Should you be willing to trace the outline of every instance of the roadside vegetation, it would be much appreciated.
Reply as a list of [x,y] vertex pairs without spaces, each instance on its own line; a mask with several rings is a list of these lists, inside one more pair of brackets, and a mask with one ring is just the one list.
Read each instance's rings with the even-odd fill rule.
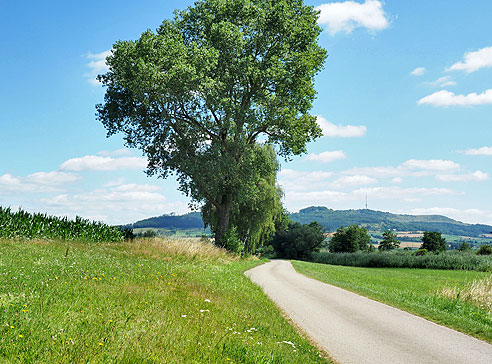
[[471,287],[481,287],[481,290],[490,292],[490,273],[471,271],[453,271],[449,270],[366,268],[337,266],[297,261],[293,261],[294,268],[299,272],[319,280],[385,303],[492,343],[492,314],[489,307],[484,306],[479,296],[486,297]]
[[243,275],[243,271],[261,263],[256,259],[242,259],[199,239],[163,239],[158,238],[119,243],[98,243],[34,240],[0,240],[0,363],[257,363],[328,363],[307,341],[299,336],[257,286],[252,283]]
[[9,239],[48,239],[71,240],[94,242],[115,242],[122,241],[124,236],[122,230],[118,227],[109,225],[99,222],[90,221],[77,216],[75,220],[71,220],[66,217],[61,218],[41,213],[30,213],[20,209],[14,212],[9,208],[4,208],[0,207],[0,238]]
[[492,256],[477,255],[469,253],[464,253],[457,251],[444,252],[440,254],[429,253],[422,255],[417,255],[413,252],[404,250],[394,250],[392,251],[383,251],[371,253],[361,251],[353,253],[342,253],[318,252],[312,254],[312,261],[325,264],[358,267],[381,268],[408,268],[431,269],[454,270],[463,270],[492,271]]

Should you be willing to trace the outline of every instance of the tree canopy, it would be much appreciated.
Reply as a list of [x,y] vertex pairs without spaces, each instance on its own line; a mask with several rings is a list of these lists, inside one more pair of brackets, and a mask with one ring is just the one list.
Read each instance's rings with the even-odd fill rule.
[[380,243],[378,249],[383,251],[388,250],[399,248],[400,244],[400,242],[397,238],[397,234],[391,231],[391,230],[387,230],[381,235],[383,235],[383,239]]
[[117,41],[107,61],[110,70],[97,78],[107,87],[104,103],[97,105],[97,116],[110,134],[122,133],[127,146],[140,148],[148,159],[147,174],[164,178],[175,173],[180,185],[180,190],[190,197],[192,206],[197,207],[209,202],[216,210],[217,218],[216,239],[219,244],[229,226],[231,209],[244,185],[258,182],[255,172],[248,167],[255,157],[259,137],[264,144],[274,145],[278,153],[285,158],[305,152],[307,143],[321,135],[321,130],[309,111],[315,98],[314,77],[321,69],[327,52],[316,43],[321,30],[317,23],[317,12],[301,0],[203,0],[182,11],[177,11],[173,20],[165,20],[155,33],[147,29],[136,41]]
[[343,227],[338,228],[334,235],[330,240],[329,245],[329,251],[334,253],[351,252],[355,252],[361,250],[368,250],[370,242],[370,236],[365,228],[362,228],[356,225],[352,225],[348,227],[341,226]]
[[310,259],[313,252],[318,252],[323,247],[325,238],[321,225],[315,221],[308,224],[302,224],[295,222],[289,222],[287,229],[276,231],[272,239],[272,245],[276,254],[279,257],[291,259]]
[[426,231],[423,236],[422,239],[421,249],[425,249],[430,252],[441,252],[446,250],[446,240],[441,235],[441,233],[433,231],[431,232]]

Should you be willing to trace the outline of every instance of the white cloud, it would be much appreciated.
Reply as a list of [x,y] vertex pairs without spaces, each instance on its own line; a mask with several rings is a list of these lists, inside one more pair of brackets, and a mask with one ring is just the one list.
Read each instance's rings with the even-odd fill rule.
[[309,172],[303,171],[298,171],[290,169],[283,169],[278,173],[279,180],[279,184],[286,190],[293,191],[302,190],[306,190],[312,188],[319,188],[328,184],[328,181],[333,174],[332,172],[318,171]]
[[463,153],[467,155],[485,155],[487,156],[492,155],[492,147],[489,147],[485,146],[477,149],[469,149],[462,152]]
[[411,73],[412,75],[419,76],[423,75],[425,72],[425,68],[423,67],[418,67],[414,69]]
[[446,90],[442,90],[422,98],[418,102],[419,105],[423,104],[427,104],[435,106],[443,107],[452,106],[472,106],[477,105],[492,104],[492,89],[488,89],[480,94],[475,93],[471,93],[466,95],[457,95],[452,92]]
[[320,13],[318,23],[322,25],[326,25],[329,33],[333,35],[339,32],[351,33],[354,29],[359,27],[366,28],[372,31],[382,30],[387,28],[389,24],[388,18],[383,9],[381,1],[373,0],[366,0],[363,4],[352,1],[338,2],[322,4],[316,8]]
[[312,153],[306,156],[306,160],[314,161],[318,161],[324,163],[329,163],[338,160],[346,158],[346,154],[342,151],[340,150],[336,150],[338,151],[329,151],[323,152],[318,154]]
[[469,52],[465,53],[464,58],[464,62],[458,62],[454,64],[446,70],[448,71],[459,70],[463,70],[468,73],[474,72],[482,68],[487,68],[492,67],[492,47],[486,47],[473,52]]
[[448,174],[436,175],[436,179],[437,179],[444,182],[465,182],[480,181],[484,181],[489,179],[489,175],[487,173],[477,170],[477,171],[464,174]]
[[366,126],[360,125],[362,126],[342,125],[336,125],[330,122],[321,116],[317,116],[317,121],[321,128],[324,136],[329,137],[360,137],[365,135],[367,131]]
[[96,86],[101,84],[96,78],[97,75],[105,73],[109,70],[106,62],[106,58],[111,54],[112,50],[108,50],[100,53],[95,54],[91,53],[88,54],[87,58],[91,60],[87,65],[90,70],[86,75],[90,83]]
[[8,173],[0,176],[0,191],[4,192],[13,193],[41,192],[42,193],[58,191],[60,190],[62,186],[66,186],[67,184],[75,182],[81,178],[80,176],[70,173],[60,172],[38,172],[24,177],[14,176]]
[[[488,224],[492,225],[492,211],[483,210],[479,209],[460,209],[445,207],[432,207],[430,208],[416,208],[406,212],[405,213],[416,215],[442,215],[467,223],[477,223]],[[401,210],[400,213],[404,213]]]
[[392,179],[391,182],[396,183],[402,183],[403,181],[404,180],[400,177],[396,177]]
[[70,183],[74,182],[80,179],[81,177],[75,174],[70,173],[53,171],[54,172],[38,172],[27,176],[26,181],[39,184],[46,185],[56,185]]
[[443,76],[434,81],[426,82],[424,83],[430,86],[437,87],[441,87],[452,86],[456,85],[456,82],[451,80],[452,79],[448,76]]
[[72,195],[66,194],[62,194],[49,198],[40,199],[45,207],[58,215],[63,214],[69,216],[79,215],[84,217],[103,221],[113,224],[129,223],[134,221],[152,216],[156,216],[171,212],[181,213],[185,213],[189,211],[186,203],[179,201],[169,201],[160,191],[160,187],[149,185],[126,184],[103,188]]
[[68,171],[97,170],[95,171],[112,171],[126,169],[145,169],[147,165],[147,161],[146,158],[134,157],[127,157],[117,158],[89,155],[83,157],[70,159],[64,162],[60,167],[61,170]]
[[449,160],[422,160],[410,159],[400,165],[400,167],[406,168],[414,170],[415,169],[428,170],[441,171],[458,169],[460,166],[459,164]]
[[333,186],[339,187],[358,186],[372,184],[376,183],[377,181],[376,179],[368,176],[362,175],[353,175],[351,176],[343,176],[339,178],[332,183]]

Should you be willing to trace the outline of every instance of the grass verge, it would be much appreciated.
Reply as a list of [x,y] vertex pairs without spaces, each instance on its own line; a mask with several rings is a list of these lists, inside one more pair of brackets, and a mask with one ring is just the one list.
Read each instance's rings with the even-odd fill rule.
[[471,301],[462,299],[458,297],[450,297],[443,294],[446,287],[452,287],[460,291],[471,285],[473,281],[486,279],[491,274],[486,272],[395,268],[366,268],[337,266],[297,261],[291,261],[297,271],[313,278],[348,290],[404,310],[492,343],[492,314],[485,308]]
[[312,345],[299,336],[262,292],[243,275],[243,271],[261,263],[257,260],[241,260],[207,244],[161,239],[153,239],[121,244],[93,244],[70,242],[22,241],[0,240],[0,363],[252,363],[328,363]]

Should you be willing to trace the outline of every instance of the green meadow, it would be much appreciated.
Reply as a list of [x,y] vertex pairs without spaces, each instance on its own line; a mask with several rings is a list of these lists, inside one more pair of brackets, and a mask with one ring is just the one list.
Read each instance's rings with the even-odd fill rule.
[[0,240],[0,363],[279,363],[329,363],[306,339],[302,338],[261,291],[244,276],[243,272],[261,263],[257,258],[244,260],[196,239],[142,239],[129,243],[85,243],[38,240]]

